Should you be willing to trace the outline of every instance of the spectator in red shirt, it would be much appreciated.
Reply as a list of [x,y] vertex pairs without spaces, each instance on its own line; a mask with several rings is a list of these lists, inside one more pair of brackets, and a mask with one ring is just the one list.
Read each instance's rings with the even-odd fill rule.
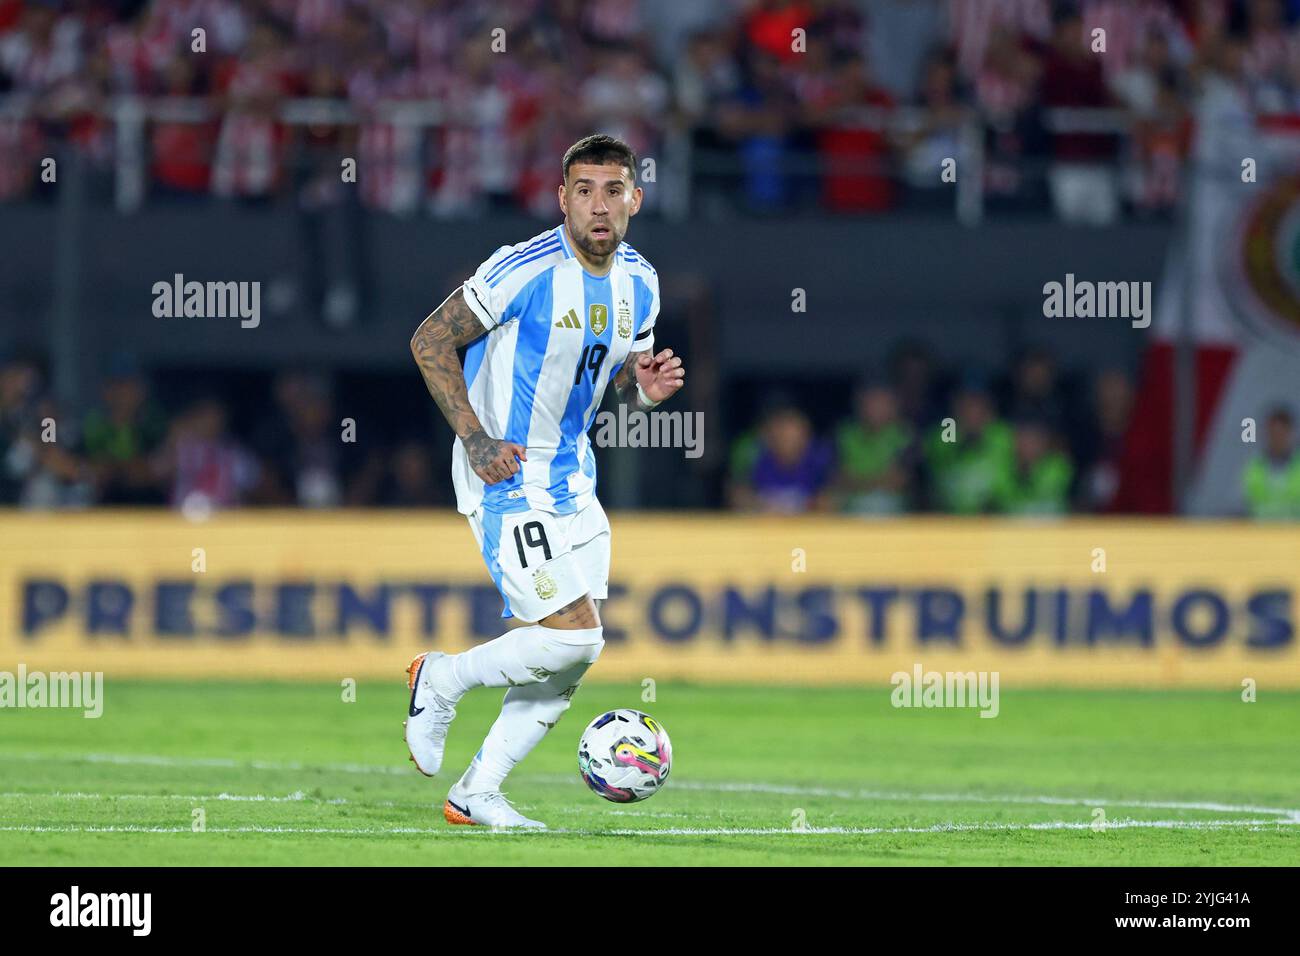
[[[1119,213],[1119,192],[1115,167],[1117,144],[1115,135],[1086,132],[1054,132],[1051,142],[1052,162],[1048,175],[1053,204],[1064,221],[1103,225],[1113,222]],[[1058,16],[1044,64],[1041,97],[1044,108],[1104,108],[1114,105],[1104,78],[1099,55],[1091,50],[1091,38],[1078,13],[1071,10]]]
[[823,171],[823,198],[826,208],[838,212],[883,211],[891,205],[894,193],[889,142],[885,125],[895,102],[890,95],[871,81],[865,62],[860,56],[847,56],[840,61],[835,70],[836,83],[831,98],[817,111],[818,149]]
[[804,38],[813,18],[811,7],[799,0],[761,0],[757,8],[749,16],[745,24],[745,35],[752,46],[786,63],[801,55],[801,50],[796,50],[794,29],[805,30]]
[[[216,139],[216,123],[210,119],[202,122],[157,122],[150,131],[151,154],[153,159],[152,173],[157,192],[162,195],[179,196],[192,196],[205,194],[209,188],[212,160]],[[202,84],[191,56],[178,55],[169,62],[164,77],[164,96],[191,97],[199,93]]]
[[226,111],[222,119],[212,177],[213,190],[219,195],[252,198],[268,197],[280,183],[285,131],[277,116],[281,99],[293,92],[293,81],[278,28],[266,20],[253,27],[245,56],[229,65],[220,87],[224,96]]

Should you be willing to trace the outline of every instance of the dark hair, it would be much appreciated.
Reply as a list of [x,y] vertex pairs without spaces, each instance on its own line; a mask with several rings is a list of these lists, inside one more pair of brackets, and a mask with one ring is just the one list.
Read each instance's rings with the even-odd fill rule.
[[1288,426],[1294,425],[1294,416],[1291,409],[1285,405],[1274,405],[1268,412],[1267,419],[1270,423],[1276,421],[1284,422]]
[[782,389],[775,389],[766,394],[760,404],[758,411],[758,419],[760,423],[768,421],[782,415],[793,413],[803,415],[802,409],[792,394]]
[[601,165],[617,164],[626,167],[630,174],[632,181],[636,183],[637,156],[632,148],[621,140],[605,134],[593,134],[574,143],[564,154],[562,168],[564,178],[566,182],[569,170],[574,163],[583,162]]
[[1058,26],[1081,18],[1082,14],[1081,5],[1077,0],[1059,0],[1051,6],[1050,14],[1053,25]]

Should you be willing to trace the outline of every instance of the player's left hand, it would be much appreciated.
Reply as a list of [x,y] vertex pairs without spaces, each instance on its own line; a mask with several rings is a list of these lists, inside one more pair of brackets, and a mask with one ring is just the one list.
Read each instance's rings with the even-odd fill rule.
[[684,384],[685,371],[680,358],[675,356],[671,349],[664,349],[653,357],[648,354],[639,355],[635,371],[637,382],[645,393],[652,401],[661,402],[675,394]]

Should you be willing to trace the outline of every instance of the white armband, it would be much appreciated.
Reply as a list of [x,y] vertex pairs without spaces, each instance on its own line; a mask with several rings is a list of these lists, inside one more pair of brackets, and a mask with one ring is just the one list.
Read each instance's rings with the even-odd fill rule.
[[643,406],[647,408],[652,408],[662,403],[659,401],[653,401],[649,399],[639,382],[637,384],[637,389],[638,397]]

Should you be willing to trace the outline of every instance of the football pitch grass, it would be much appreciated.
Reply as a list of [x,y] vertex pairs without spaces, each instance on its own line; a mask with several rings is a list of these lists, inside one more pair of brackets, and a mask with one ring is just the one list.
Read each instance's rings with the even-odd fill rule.
[[[1003,691],[997,718],[980,718],[974,709],[894,709],[886,686],[824,689],[658,685],[656,702],[642,703],[640,685],[586,683],[557,727],[506,783],[520,810],[549,824],[550,833],[509,833],[445,825],[440,813],[445,792],[471,757],[498,710],[500,690],[468,694],[452,727],[444,772],[430,781],[409,764],[400,729],[408,699],[403,681],[360,684],[351,703],[337,684],[221,682],[109,682],[101,719],[66,710],[0,710],[0,865],[708,865],[723,864],[1294,865],[1300,858],[1300,694],[1263,692],[1250,704],[1233,691]],[[672,775],[661,793],[635,805],[608,804],[583,787],[576,770],[576,742],[587,720],[619,706],[646,710],[666,725],[675,747]]]

